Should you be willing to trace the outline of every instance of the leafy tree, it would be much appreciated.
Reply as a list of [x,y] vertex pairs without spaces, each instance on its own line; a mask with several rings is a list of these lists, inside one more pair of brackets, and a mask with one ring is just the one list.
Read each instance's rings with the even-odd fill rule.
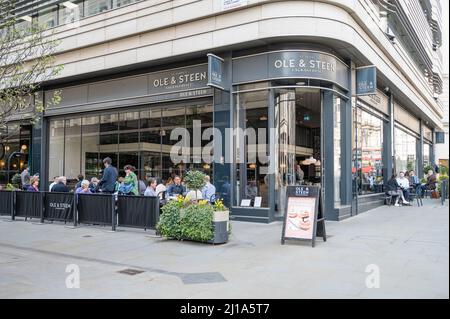
[[36,125],[45,109],[60,102],[60,92],[56,91],[44,104],[38,94],[42,83],[53,78],[61,72],[62,66],[56,66],[54,54],[60,41],[53,40],[51,32],[45,30],[45,26],[32,22],[28,22],[16,15],[16,7],[17,1],[11,0],[0,0],[0,142],[18,133],[7,129],[10,121],[23,121],[26,113],[27,121]]

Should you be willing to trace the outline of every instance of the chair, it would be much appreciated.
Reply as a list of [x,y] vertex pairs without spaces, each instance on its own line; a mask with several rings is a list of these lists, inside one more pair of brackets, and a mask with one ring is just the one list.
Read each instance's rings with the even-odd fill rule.
[[414,188],[414,187],[409,188],[411,189],[409,196],[410,197],[410,201],[416,199],[416,200],[418,207],[423,206],[422,198],[420,190],[421,185],[419,185]]
[[391,206],[392,205],[392,201],[394,196],[389,194],[385,193],[384,201],[385,205]]

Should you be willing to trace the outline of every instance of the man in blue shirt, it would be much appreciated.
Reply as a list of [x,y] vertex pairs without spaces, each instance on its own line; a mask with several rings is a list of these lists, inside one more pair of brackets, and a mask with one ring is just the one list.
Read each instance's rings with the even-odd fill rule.
[[214,201],[215,196],[216,190],[215,186],[210,183],[210,178],[207,174],[204,179],[205,183],[206,183],[202,190],[202,198],[209,201],[210,203],[213,199]]
[[186,189],[181,183],[181,179],[179,176],[175,176],[174,179],[174,184],[171,184],[167,189],[167,196],[171,196],[182,195],[184,196],[186,193]]
[[103,161],[105,167],[102,178],[99,182],[98,184],[100,188],[103,193],[114,193],[115,191],[115,186],[118,175],[117,169],[113,166],[111,165],[112,161],[110,157],[106,157]]

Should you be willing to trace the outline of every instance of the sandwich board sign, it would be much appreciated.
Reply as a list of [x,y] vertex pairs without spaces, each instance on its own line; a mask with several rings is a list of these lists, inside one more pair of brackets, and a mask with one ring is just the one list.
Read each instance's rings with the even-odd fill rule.
[[287,203],[283,220],[283,226],[281,244],[284,244],[286,240],[311,241],[313,248],[315,245],[316,236],[321,237],[326,241],[325,220],[323,216],[323,209],[320,186],[288,186],[286,195]]

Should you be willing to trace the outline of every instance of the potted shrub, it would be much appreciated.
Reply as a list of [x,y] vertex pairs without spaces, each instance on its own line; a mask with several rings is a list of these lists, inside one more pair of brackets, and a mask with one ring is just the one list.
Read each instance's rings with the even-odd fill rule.
[[[450,187],[448,186],[449,176],[447,175],[441,175],[440,177],[439,175],[437,189],[441,197],[442,196],[446,196],[446,194],[443,194],[442,191],[442,183],[445,179],[447,182],[447,187]],[[448,188],[447,191],[448,193]]]
[[184,177],[184,181],[186,185],[189,190],[193,190],[195,193],[195,195],[193,199],[196,200],[198,199],[197,194],[204,186],[205,185],[205,181],[204,180],[206,175],[203,172],[195,170],[190,170]]

